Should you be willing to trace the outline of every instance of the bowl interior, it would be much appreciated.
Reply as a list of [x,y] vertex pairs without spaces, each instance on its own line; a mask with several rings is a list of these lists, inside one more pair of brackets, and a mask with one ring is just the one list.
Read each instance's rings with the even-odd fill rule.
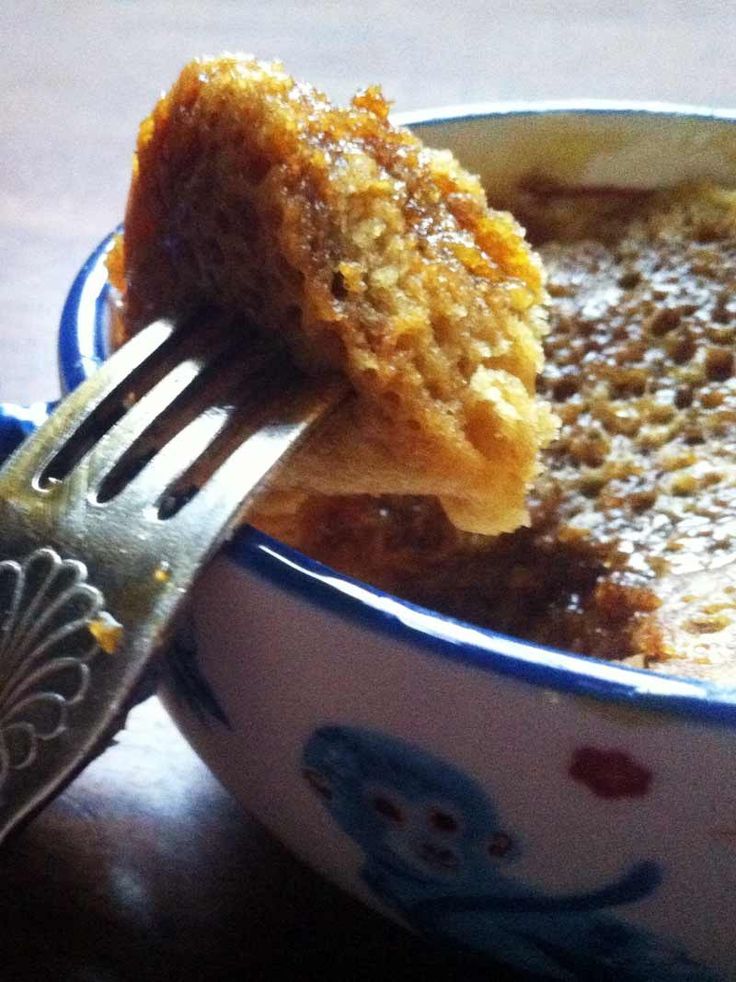
[[478,174],[486,188],[507,191],[516,186],[521,178],[538,173],[562,183],[636,187],[641,189],[666,186],[686,181],[710,180],[728,186],[736,185],[736,130],[731,113],[695,107],[592,102],[584,104],[546,103],[530,106],[479,106],[437,111],[428,118],[426,113],[407,113],[397,118],[409,125],[430,146],[450,148],[466,168]]

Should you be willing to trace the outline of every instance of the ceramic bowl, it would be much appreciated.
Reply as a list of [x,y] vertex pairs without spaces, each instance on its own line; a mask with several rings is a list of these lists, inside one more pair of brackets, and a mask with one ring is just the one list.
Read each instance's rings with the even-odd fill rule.
[[[160,695],[183,733],[227,788],[288,847],[331,880],[408,927],[535,977],[551,979],[696,980],[736,978],[736,692],[541,648],[427,611],[339,574],[247,527],[210,564],[193,597],[190,626],[170,656]],[[491,186],[511,185],[531,170],[565,181],[650,187],[698,177],[736,184],[736,118],[690,107],[599,105],[480,106],[403,116],[429,144],[449,147]],[[73,286],[63,315],[60,348],[63,384],[73,388],[106,354],[108,286],[103,262],[109,240],[92,255]]]

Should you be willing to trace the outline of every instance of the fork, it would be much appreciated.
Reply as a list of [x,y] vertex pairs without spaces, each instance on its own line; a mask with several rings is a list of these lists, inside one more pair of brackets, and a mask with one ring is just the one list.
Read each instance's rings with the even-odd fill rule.
[[66,398],[43,426],[13,454],[0,473],[0,840],[57,794],[119,730],[146,668],[171,635],[176,618],[199,570],[234,526],[261,483],[345,395],[345,383],[332,379],[308,379],[285,367],[284,357],[203,316],[192,326],[157,320],[110,357],[97,373]]

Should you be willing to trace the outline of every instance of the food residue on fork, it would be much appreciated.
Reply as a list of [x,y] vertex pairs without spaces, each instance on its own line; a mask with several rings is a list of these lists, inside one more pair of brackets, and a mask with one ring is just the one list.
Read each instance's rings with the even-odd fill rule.
[[171,565],[165,561],[161,561],[155,569],[153,573],[153,577],[156,582],[160,584],[164,584],[170,581],[172,574]]
[[97,642],[100,648],[107,654],[114,654],[119,648],[123,638],[124,628],[110,613],[103,611],[87,625],[89,631]]

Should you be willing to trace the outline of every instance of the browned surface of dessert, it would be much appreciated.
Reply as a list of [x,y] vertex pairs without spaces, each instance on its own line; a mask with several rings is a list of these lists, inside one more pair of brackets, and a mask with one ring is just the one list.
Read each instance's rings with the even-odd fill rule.
[[548,470],[537,482],[531,500],[532,526],[494,539],[458,534],[434,502],[420,499],[316,498],[303,507],[300,525],[291,526],[292,541],[330,563],[422,603],[506,632],[563,649],[736,685],[736,193],[702,186],[654,194],[564,191],[532,182],[513,203],[517,216],[535,232],[548,273],[552,307],[541,391],[549,396],[562,419],[561,435],[544,456]]
[[280,64],[227,57],[191,63],[141,127],[122,243],[110,261],[113,278],[124,290],[126,326],[131,331],[160,315],[181,316],[207,303],[236,316],[244,329],[272,332],[309,371],[341,371],[348,375],[356,395],[279,478],[282,495],[267,502],[270,511],[292,510],[301,493],[436,494],[455,523],[472,531],[494,532],[516,528],[526,517],[525,494],[538,469],[538,451],[555,433],[549,409],[535,397],[535,381],[542,362],[544,285],[541,266],[511,215],[488,209],[482,187],[448,152],[430,150],[408,131],[389,124],[387,103],[375,87],[358,94],[348,109],[334,108],[322,93],[289,77]]

